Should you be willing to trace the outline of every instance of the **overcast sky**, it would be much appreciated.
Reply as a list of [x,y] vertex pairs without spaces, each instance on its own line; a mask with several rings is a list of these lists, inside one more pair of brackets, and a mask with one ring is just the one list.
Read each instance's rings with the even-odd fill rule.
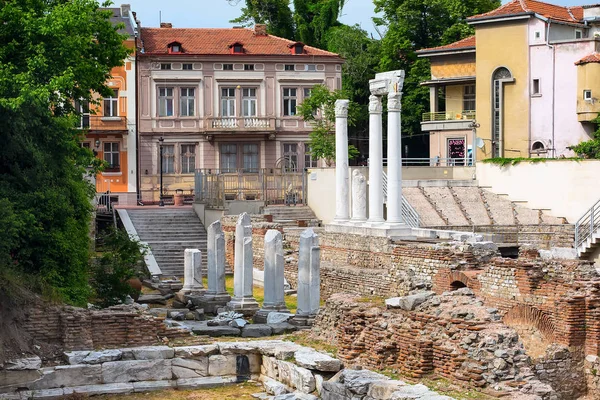
[[[128,2],[136,12],[143,26],[154,27],[159,25],[159,12],[162,12],[162,22],[172,22],[174,27],[229,27],[233,25],[228,21],[239,16],[241,7],[246,1],[240,0],[238,5],[231,5],[229,0],[120,0],[113,0],[116,5]],[[372,0],[347,0],[342,15],[341,22],[351,25],[358,24],[364,29],[377,37],[371,19],[374,15],[374,8]],[[590,4],[598,2],[598,0],[562,0],[560,1],[550,1],[556,4],[567,5]],[[238,0],[232,0],[231,3],[237,2]]]

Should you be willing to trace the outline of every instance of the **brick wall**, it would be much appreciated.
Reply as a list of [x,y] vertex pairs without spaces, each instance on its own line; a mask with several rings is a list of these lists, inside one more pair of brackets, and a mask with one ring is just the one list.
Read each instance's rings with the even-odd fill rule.
[[115,348],[119,347],[151,345],[158,343],[165,337],[171,339],[190,337],[189,331],[167,327],[164,323],[164,318],[155,317],[144,313],[133,307],[121,306],[103,310],[89,310],[70,307],[45,306],[41,305],[25,312],[26,318],[22,328],[36,341],[60,346],[65,350],[83,350],[101,348]]

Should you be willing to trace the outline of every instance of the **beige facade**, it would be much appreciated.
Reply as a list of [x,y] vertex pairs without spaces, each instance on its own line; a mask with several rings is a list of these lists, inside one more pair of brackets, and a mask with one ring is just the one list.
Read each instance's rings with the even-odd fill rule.
[[577,66],[577,111],[578,121],[583,122],[588,122],[597,118],[600,111],[600,63],[588,63]]

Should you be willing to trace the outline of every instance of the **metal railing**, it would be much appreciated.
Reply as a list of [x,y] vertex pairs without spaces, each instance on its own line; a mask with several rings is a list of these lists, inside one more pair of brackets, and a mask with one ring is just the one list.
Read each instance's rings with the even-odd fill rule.
[[209,129],[260,129],[275,130],[275,119],[267,117],[223,117],[219,118],[208,118],[208,125]]
[[[402,202],[401,211],[403,219],[407,225],[411,227],[416,228],[420,227],[420,218],[418,214],[414,208],[410,204],[404,196],[402,196]],[[383,189],[384,203],[387,203],[388,182],[387,175],[384,171],[382,178],[383,184]]]
[[[466,166],[473,166],[473,161],[471,157],[459,158],[448,158],[434,157],[432,158],[402,158],[402,166],[416,166],[443,167]],[[387,158],[383,158],[383,165],[387,167]]]
[[81,115],[79,123],[77,128],[81,129],[98,130],[107,130],[111,131],[116,130],[127,130],[127,117],[123,116],[117,116],[87,115]]
[[306,203],[306,172],[288,172],[281,169],[259,169],[255,171],[235,170],[197,169],[195,175],[195,197],[197,201],[216,208],[224,207],[226,201],[243,200],[263,200],[267,205],[288,203],[302,205]]
[[579,249],[588,239],[592,238],[593,234],[600,228],[600,199],[576,222],[575,227],[575,249],[579,251]]
[[476,110],[464,110],[459,112],[453,111],[433,112],[429,112],[423,113],[422,118],[422,122],[450,121],[453,120],[472,120],[476,119]]

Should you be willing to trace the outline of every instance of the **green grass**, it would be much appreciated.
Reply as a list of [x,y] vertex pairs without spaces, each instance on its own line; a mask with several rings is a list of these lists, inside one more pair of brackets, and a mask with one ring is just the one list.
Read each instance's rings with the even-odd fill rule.
[[[297,309],[297,296],[290,296],[286,295],[284,299],[285,303],[287,307],[291,313],[295,313]],[[261,307],[264,300],[264,287],[253,286],[253,295]],[[226,289],[229,294],[233,297],[234,288],[234,278],[231,274],[226,277]],[[207,287],[207,279],[205,276],[203,279],[203,284]]]

